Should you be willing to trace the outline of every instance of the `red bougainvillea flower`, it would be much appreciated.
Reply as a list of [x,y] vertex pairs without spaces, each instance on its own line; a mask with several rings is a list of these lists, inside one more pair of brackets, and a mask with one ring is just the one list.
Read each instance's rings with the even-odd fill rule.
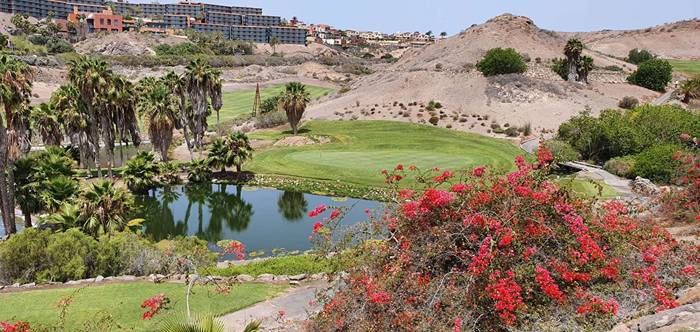
[[415,191],[410,189],[401,189],[398,194],[401,199],[411,199],[415,195]]
[[330,217],[330,219],[335,219],[341,215],[341,211],[337,209],[335,209],[331,212]]
[[29,332],[30,330],[30,324],[26,322],[18,321],[13,324],[8,322],[0,322],[0,332]]
[[404,170],[404,166],[402,164],[398,164],[397,166],[396,164],[395,171],[402,171]]
[[323,223],[319,221],[320,222],[316,222],[313,227],[313,233],[316,234],[324,227]]
[[368,294],[369,301],[372,303],[377,304],[387,304],[389,303],[391,298],[390,294],[384,291],[379,291],[381,292],[373,292]]
[[512,271],[508,271],[505,277],[502,277],[500,271],[496,271],[489,276],[491,283],[487,286],[486,291],[491,299],[495,301],[494,309],[498,312],[498,315],[506,325],[511,325],[515,324],[517,311],[524,307],[523,300],[521,294],[522,289],[515,280],[515,275]]
[[618,302],[614,299],[604,300],[598,297],[590,297],[581,305],[577,309],[577,313],[582,315],[598,313],[605,314],[617,315],[618,310],[619,306]]
[[559,288],[555,281],[550,275],[549,271],[538,265],[536,268],[536,275],[535,280],[538,284],[543,292],[550,298],[559,302],[563,302],[565,298],[564,294]]
[[462,183],[457,183],[459,184],[454,184],[449,190],[455,193],[462,193],[467,191],[470,190],[470,186],[467,185]]
[[148,310],[143,313],[141,319],[144,320],[150,320],[158,313],[162,310],[165,309],[170,302],[170,299],[164,294],[160,294],[146,300],[141,304],[141,308]]
[[322,213],[326,211],[327,207],[324,205],[319,205],[313,210],[308,213],[308,216],[312,218],[316,217]]
[[245,245],[242,243],[238,241],[233,240],[231,241],[226,241],[226,242],[222,247],[224,251],[225,254],[234,255],[235,255],[237,259],[241,260],[245,259],[246,255],[245,254]]
[[477,167],[472,170],[472,174],[477,177],[482,177],[485,173],[485,168],[484,166],[480,166],[478,167]]
[[446,169],[443,173],[435,177],[434,180],[435,183],[442,183],[447,181],[455,175],[450,171]]
[[462,330],[462,325],[463,323],[462,318],[458,317],[454,319],[454,322],[452,332],[461,332]]

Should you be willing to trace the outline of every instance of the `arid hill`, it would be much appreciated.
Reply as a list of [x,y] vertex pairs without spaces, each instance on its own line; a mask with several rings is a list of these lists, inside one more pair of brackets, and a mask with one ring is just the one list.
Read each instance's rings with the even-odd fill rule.
[[[428,123],[431,118],[437,117],[439,126],[488,134],[494,121],[502,128],[530,123],[533,129],[551,130],[580,111],[589,110],[594,113],[606,108],[616,107],[619,100],[625,96],[634,96],[647,103],[657,97],[658,93],[627,84],[625,78],[634,66],[597,52],[583,52],[593,57],[598,68],[613,65],[624,68],[624,72],[597,69],[590,76],[591,83],[587,85],[566,83],[549,69],[551,59],[561,57],[567,38],[560,34],[540,29],[527,17],[504,14],[479,25],[474,25],[460,34],[423,48],[409,51],[396,63],[356,81],[349,92],[311,108],[306,117],[332,119],[380,119]],[[528,70],[525,75],[508,75],[486,78],[473,68],[486,52],[493,47],[512,47],[529,57]],[[425,108],[430,100],[438,101],[445,107],[431,112]]]
[[576,36],[586,43],[589,48],[598,52],[618,57],[626,57],[630,49],[637,48],[646,49],[663,58],[676,59],[700,59],[700,19],[695,19],[665,24],[646,29],[632,30],[608,30],[593,32],[561,33],[563,37]]

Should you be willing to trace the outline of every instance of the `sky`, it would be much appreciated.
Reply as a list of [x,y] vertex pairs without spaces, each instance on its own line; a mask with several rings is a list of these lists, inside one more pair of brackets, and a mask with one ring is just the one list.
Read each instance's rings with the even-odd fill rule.
[[[368,30],[389,33],[400,31],[416,31],[425,32],[430,30],[437,34],[443,31],[453,35],[467,28],[472,24],[482,23],[488,19],[506,12],[530,17],[541,28],[559,31],[595,31],[605,29],[631,29],[642,28],[685,19],[700,17],[700,0],[499,0],[298,0],[198,0],[204,2],[228,5],[259,7],[263,9],[263,14],[275,15],[289,18],[295,16],[308,23],[326,23],[342,29]],[[171,3],[176,1],[161,0],[160,3]],[[133,2],[152,2],[149,0],[130,1]]]

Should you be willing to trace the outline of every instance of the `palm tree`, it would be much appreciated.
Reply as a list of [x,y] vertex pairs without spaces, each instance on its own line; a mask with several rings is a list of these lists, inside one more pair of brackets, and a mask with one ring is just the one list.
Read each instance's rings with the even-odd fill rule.
[[47,224],[54,225],[58,227],[63,230],[82,226],[81,221],[81,208],[79,205],[67,203],[63,203],[58,210],[58,211],[45,217],[41,221],[42,223]]
[[159,168],[155,162],[155,157],[152,152],[139,152],[139,153],[127,162],[123,174],[123,178],[129,190],[135,193],[146,193],[151,189],[157,185],[156,177],[159,175]]
[[[225,332],[225,327],[214,315],[206,315],[204,316],[196,316],[192,318],[174,319],[166,322],[160,331],[163,332]],[[251,332],[258,331],[258,329],[249,330],[247,326],[245,332]]]
[[210,165],[216,167],[220,167],[221,171],[225,173],[225,167],[230,166],[236,166],[237,173],[241,173],[242,166],[244,162],[252,157],[253,148],[251,147],[247,135],[241,132],[235,132],[223,139],[219,139],[215,140],[209,154]]
[[0,55],[0,105],[4,110],[4,115],[0,121],[0,170],[6,170],[0,172],[0,204],[5,230],[8,235],[16,232],[15,218],[14,175],[14,162],[19,158],[21,154],[29,151],[30,145],[29,117],[27,113],[28,103],[31,93],[32,83],[31,79],[33,72],[29,66],[6,55]]
[[578,81],[577,76],[578,72],[578,68],[580,57],[584,47],[582,42],[575,38],[571,38],[573,39],[569,39],[564,49],[564,52],[567,58],[567,64],[569,69],[568,82],[574,82]]
[[81,195],[82,206],[81,219],[84,220],[83,231],[96,237],[102,234],[110,234],[115,231],[120,231],[125,229],[128,222],[126,217],[130,210],[133,199],[129,193],[122,189],[116,187],[112,181],[101,180],[101,181],[91,184]]
[[154,86],[142,93],[138,106],[139,112],[144,118],[148,128],[149,136],[155,150],[159,152],[162,161],[167,161],[168,157],[167,153],[172,143],[173,133],[177,123],[178,103],[177,97],[170,92],[168,88],[164,83],[159,81]]
[[37,107],[32,108],[31,118],[34,126],[39,132],[45,145],[52,146],[60,146],[63,136],[61,132],[58,115],[55,110],[45,103],[42,103]]
[[578,73],[579,81],[583,82],[587,84],[588,84],[588,77],[589,73],[593,70],[594,66],[593,64],[594,62],[593,58],[588,56],[582,56],[580,59],[580,65],[579,63]]
[[280,102],[287,115],[288,120],[295,136],[298,132],[298,125],[301,119],[309,101],[311,100],[309,92],[306,89],[304,85],[298,82],[291,82],[286,85],[285,92],[282,93],[280,97]]
[[190,164],[188,168],[188,181],[192,183],[203,183],[211,181],[212,173],[209,165],[209,161],[205,159],[194,159]]
[[280,43],[280,41],[278,37],[271,37],[269,41],[269,45],[271,46],[273,50],[273,54],[276,54],[276,48]]
[[162,82],[166,85],[173,95],[179,96],[178,108],[179,106],[179,114],[178,121],[175,128],[183,130],[183,135],[185,139],[186,145],[190,154],[190,159],[194,160],[193,147],[189,134],[189,128],[193,128],[193,115],[191,107],[188,107],[187,93],[185,92],[184,78],[171,71],[161,78]]
[[200,150],[202,147],[202,139],[207,126],[206,119],[210,113],[209,108],[209,103],[211,100],[211,106],[217,113],[217,128],[219,125],[219,111],[222,106],[221,92],[222,88],[221,76],[221,72],[211,68],[205,60],[199,59],[194,59],[186,68],[182,83],[192,107],[192,129],[194,141],[194,146]]
[[30,157],[23,157],[16,161],[14,165],[15,185],[15,194],[24,218],[25,224],[25,229],[33,226],[31,217],[33,213],[39,212],[41,208],[41,202],[38,193],[41,187],[40,183],[36,179],[37,168],[35,159]]
[[50,102],[51,106],[58,114],[58,120],[63,126],[64,132],[71,142],[71,146],[78,149],[80,157],[80,164],[87,167],[89,165],[87,161],[93,159],[92,154],[92,150],[87,138],[87,118],[85,110],[80,100],[80,95],[76,87],[70,84],[60,86],[52,95]]
[[128,143],[130,137],[135,146],[140,146],[140,137],[138,131],[138,123],[135,110],[136,106],[135,96],[133,94],[133,86],[124,76],[111,74],[107,78],[108,85],[108,89],[98,95],[99,104],[101,105],[98,116],[100,124],[100,129],[103,141],[107,149],[109,161],[109,176],[112,177],[112,167],[114,163],[114,151],[117,134],[121,143]]
[[679,91],[683,96],[682,102],[689,103],[692,98],[700,98],[700,74],[694,78],[686,80],[680,84]]
[[79,184],[75,179],[64,176],[61,176],[48,179],[42,183],[42,187],[40,191],[39,198],[44,209],[49,212],[54,212],[58,210],[63,203],[72,201],[77,195],[79,191]]
[[284,218],[291,221],[295,221],[303,218],[304,215],[307,211],[307,202],[302,192],[285,191],[282,195],[279,196],[277,204],[278,206],[278,211],[282,214]]
[[99,59],[86,56],[82,56],[69,62],[68,79],[76,88],[79,94],[80,100],[86,112],[87,132],[87,139],[91,146],[93,161],[98,171],[98,177],[102,176],[99,158],[100,118],[98,112],[98,98],[100,93],[104,93],[109,86],[108,80],[112,74],[105,61]]

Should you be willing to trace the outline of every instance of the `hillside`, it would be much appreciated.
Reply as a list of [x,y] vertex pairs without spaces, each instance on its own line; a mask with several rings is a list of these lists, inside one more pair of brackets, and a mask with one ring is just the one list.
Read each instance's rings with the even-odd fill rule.
[[563,37],[576,36],[586,43],[589,48],[599,52],[617,57],[626,57],[630,49],[637,48],[648,49],[653,53],[663,58],[676,59],[700,59],[700,18],[661,25],[645,29],[633,30],[608,30],[593,32],[561,33]]
[[[598,70],[591,73],[589,85],[571,84],[563,81],[549,69],[550,60],[561,56],[567,39],[561,35],[540,29],[527,17],[504,14],[479,25],[472,26],[460,34],[424,48],[409,51],[395,64],[360,79],[353,84],[350,91],[336,98],[315,106],[306,115],[310,118],[339,119],[383,119],[427,123],[432,116],[439,117],[439,126],[488,134],[493,120],[502,126],[531,124],[534,129],[553,130],[562,122],[581,111],[588,109],[595,113],[602,109],[614,107],[623,96],[634,96],[643,101],[650,101],[657,97],[658,93],[625,83],[626,73]],[[492,47],[512,47],[531,58],[526,75],[506,75],[490,78],[483,77],[473,66]],[[585,51],[594,58],[597,66],[617,65],[631,71],[633,66],[599,53]],[[424,108],[430,100],[440,101],[444,107],[431,113]]]

